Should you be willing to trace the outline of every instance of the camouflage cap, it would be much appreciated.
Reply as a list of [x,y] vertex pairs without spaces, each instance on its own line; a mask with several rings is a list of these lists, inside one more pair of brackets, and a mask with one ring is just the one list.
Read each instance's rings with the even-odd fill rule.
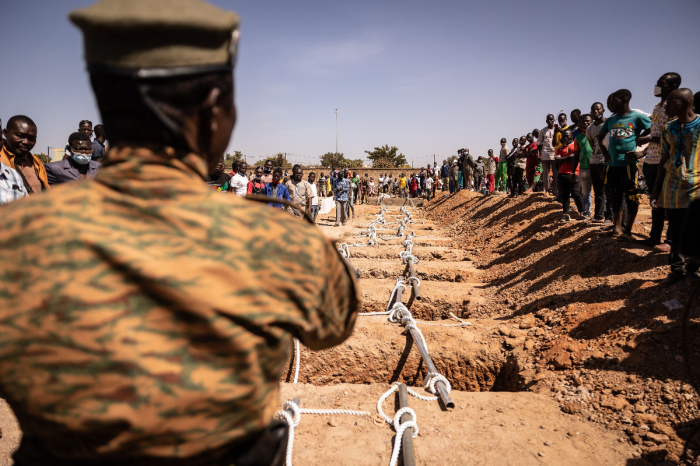
[[131,73],[146,77],[186,75],[232,68],[237,50],[239,17],[235,12],[223,10],[202,0],[102,0],[87,7],[72,11],[68,17],[83,31],[85,56],[90,71],[100,71]]

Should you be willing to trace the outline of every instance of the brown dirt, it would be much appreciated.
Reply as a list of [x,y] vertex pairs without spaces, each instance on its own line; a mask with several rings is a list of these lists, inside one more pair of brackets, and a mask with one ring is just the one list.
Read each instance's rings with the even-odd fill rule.
[[[342,345],[317,353],[302,347],[299,381],[316,385],[326,385],[342,383],[366,384],[371,383],[389,384],[399,380],[410,386],[421,386],[427,371],[411,337],[406,337],[401,326],[388,322],[386,316],[360,317],[353,336]],[[516,390],[518,368],[507,356],[500,343],[480,336],[481,330],[471,330],[467,327],[456,327],[422,326],[422,331],[427,341],[431,357],[437,369],[451,381],[453,388],[467,391]],[[292,381],[294,369],[291,361],[283,380]]]
[[[424,402],[410,396],[409,403],[416,413],[420,434],[413,440],[417,465],[439,464],[448,465],[474,464],[526,466],[533,465],[630,465],[627,461],[634,453],[621,431],[608,430],[560,412],[548,397],[531,393],[477,393],[453,391],[451,395],[457,406],[453,411],[442,411],[438,402]],[[344,385],[324,386],[283,384],[280,399],[284,401],[299,397],[301,407],[313,409],[347,409],[369,411],[374,417],[342,415],[302,415],[295,433],[293,464],[311,466],[329,465],[388,465],[395,433],[384,421],[378,422],[375,417],[377,399],[388,389],[389,385]],[[392,418],[396,410],[396,397],[394,393],[383,404],[383,411]]]
[[[639,464],[667,463],[676,464],[683,448],[683,441],[698,423],[698,397],[688,382],[681,354],[681,311],[663,304],[674,300],[685,304],[691,289],[684,281],[664,290],[658,283],[668,274],[667,255],[632,243],[613,240],[598,227],[585,222],[558,223],[562,207],[550,198],[537,194],[513,200],[500,196],[483,196],[462,192],[454,196],[432,202],[427,209],[427,216],[442,226],[481,271],[480,281],[487,284],[482,293],[484,304],[473,310],[470,317],[474,323],[481,318],[495,319],[527,329],[534,342],[512,351],[521,369],[520,388],[552,395],[563,409],[612,429],[624,429],[629,440],[643,456]],[[700,326],[696,318],[688,326],[694,367],[699,367]],[[644,205],[633,229],[636,238],[644,238],[650,229],[649,209]],[[700,453],[700,438],[690,445],[693,455]],[[692,314],[698,316],[697,301]]]

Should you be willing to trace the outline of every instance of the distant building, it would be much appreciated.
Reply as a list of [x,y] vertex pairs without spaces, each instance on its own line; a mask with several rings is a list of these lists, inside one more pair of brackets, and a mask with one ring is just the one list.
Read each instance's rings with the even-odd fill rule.
[[62,161],[65,154],[65,149],[63,149],[53,148],[53,155],[52,160],[55,161]]

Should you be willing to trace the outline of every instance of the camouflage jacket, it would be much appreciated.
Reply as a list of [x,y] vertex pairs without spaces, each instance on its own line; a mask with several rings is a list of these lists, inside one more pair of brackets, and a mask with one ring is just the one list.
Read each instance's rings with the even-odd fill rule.
[[217,193],[205,184],[206,163],[196,155],[144,149],[113,148],[95,179],[65,185],[1,208],[0,256],[0,393],[17,413],[24,436],[23,444],[39,443],[58,458],[187,457],[222,446],[268,425],[278,406],[279,381],[291,353],[293,335],[315,351],[341,343],[351,334],[360,303],[354,278],[332,244],[315,226],[259,203]]

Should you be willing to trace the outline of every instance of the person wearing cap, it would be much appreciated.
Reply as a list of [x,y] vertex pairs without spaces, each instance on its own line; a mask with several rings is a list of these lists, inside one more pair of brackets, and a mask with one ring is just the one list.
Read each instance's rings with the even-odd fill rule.
[[104,0],[71,13],[70,19],[82,29],[90,79],[104,125],[110,130],[110,150],[95,178],[66,185],[3,207],[0,243],[13,245],[0,251],[3,274],[14,279],[0,281],[0,391],[17,416],[24,437],[13,457],[16,465],[232,465],[284,465],[287,434],[286,422],[272,420],[279,406],[279,383],[292,351],[293,337],[315,351],[339,344],[351,335],[360,305],[356,278],[333,244],[314,225],[257,201],[214,192],[205,181],[228,146],[235,119],[233,71],[239,16],[199,0]]

